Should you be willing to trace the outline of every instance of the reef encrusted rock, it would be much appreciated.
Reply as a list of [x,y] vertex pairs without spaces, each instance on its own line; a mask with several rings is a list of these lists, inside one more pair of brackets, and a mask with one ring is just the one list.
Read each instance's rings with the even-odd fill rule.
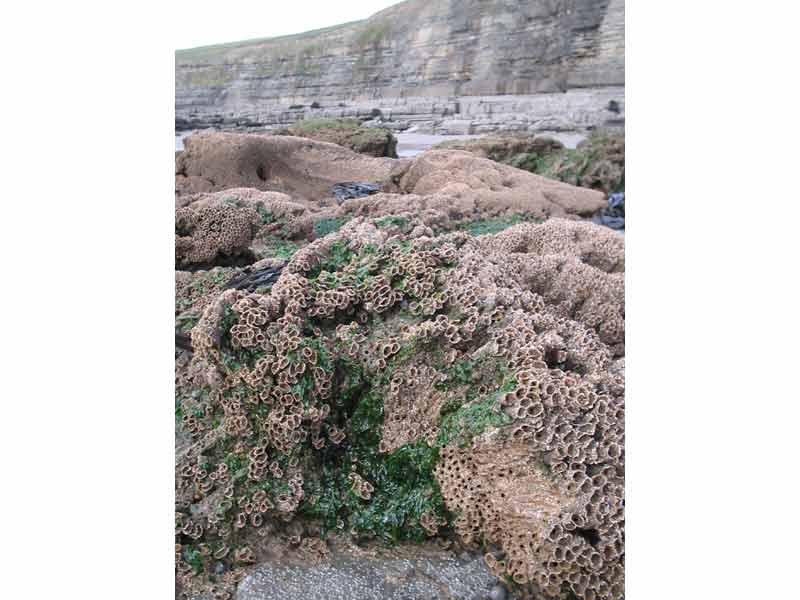
[[447,140],[438,144],[433,148],[443,150],[459,150],[469,152],[477,156],[512,165],[514,161],[519,161],[521,156],[534,157],[542,157],[563,150],[564,146],[561,142],[545,135],[519,134],[510,134],[502,135],[494,134],[472,139]]
[[412,160],[366,157],[336,145],[296,137],[222,133],[192,135],[185,140],[186,150],[176,158],[176,190],[181,194],[244,187],[289,193],[294,201],[310,207],[334,206],[331,188],[342,181],[373,182],[387,193],[410,194],[420,196],[437,195],[450,198],[450,202],[481,211],[485,210],[523,212],[537,218],[571,215],[590,216],[606,204],[602,193],[568,185],[464,152],[451,150],[430,150]]
[[285,194],[273,192],[263,192],[249,188],[233,188],[223,192],[195,194],[178,198],[176,202],[175,224],[176,240],[176,268],[189,269],[216,266],[230,266],[253,263],[262,252],[264,240],[277,231],[285,239],[311,237],[313,222],[304,206],[294,202]]
[[448,141],[439,144],[434,148],[466,151],[479,157],[486,158],[575,186],[599,190],[607,194],[624,190],[625,150],[624,131],[616,129],[594,131],[574,149],[565,148],[560,143],[545,136],[503,135],[488,136],[476,139]]
[[595,191],[571,186],[461,151],[451,150],[430,150],[417,157],[403,175],[399,182],[401,192],[422,195],[441,193],[458,199],[468,199],[476,204],[499,205],[512,210],[527,210],[532,214],[542,217],[572,214],[589,216],[606,204],[603,195]]
[[348,532],[355,540],[416,541],[456,534],[460,544],[483,551],[491,572],[512,578],[525,592],[555,599],[569,593],[580,599],[622,599],[624,563],[624,380],[614,356],[624,355],[624,238],[600,226],[559,219],[516,225],[499,234],[476,237],[460,231],[431,236],[420,218],[357,218],[296,252],[269,290],[256,293],[228,288],[207,304],[191,333],[194,356],[178,388],[179,428],[193,439],[176,461],[176,554],[179,582],[187,590],[212,571],[216,560],[228,565],[232,583],[259,558],[264,539],[284,538],[294,544],[317,544],[326,531]]
[[246,257],[249,253],[249,247],[260,220],[258,213],[249,207],[236,207],[220,205],[192,208],[181,208],[176,211],[175,232],[176,268],[190,268],[200,266],[210,266],[216,264],[235,264],[238,259]]
[[316,200],[329,197],[331,186],[341,181],[386,181],[398,161],[388,158],[369,157],[335,144],[298,137],[257,134],[245,134],[213,132],[191,135],[184,139],[184,150],[176,158],[176,193],[180,195],[244,187],[288,193],[296,200]]
[[573,185],[600,190],[607,194],[624,191],[625,181],[625,136],[623,130],[595,130],[573,150],[567,149],[549,156],[537,171],[543,175]]

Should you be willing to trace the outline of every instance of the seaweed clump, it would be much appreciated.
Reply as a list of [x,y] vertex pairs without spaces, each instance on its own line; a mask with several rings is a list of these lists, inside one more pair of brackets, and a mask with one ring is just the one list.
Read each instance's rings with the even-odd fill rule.
[[471,140],[446,141],[437,145],[436,149],[451,149],[469,152],[475,155],[576,186],[598,190],[607,194],[624,191],[625,159],[625,140],[623,131],[597,129],[593,132],[575,148],[567,148],[557,141],[546,136],[520,135],[493,135]]
[[564,149],[559,152],[550,154],[537,163],[535,172],[550,178],[578,186],[600,190],[607,194],[625,191],[625,137],[623,132],[595,130],[574,149]]

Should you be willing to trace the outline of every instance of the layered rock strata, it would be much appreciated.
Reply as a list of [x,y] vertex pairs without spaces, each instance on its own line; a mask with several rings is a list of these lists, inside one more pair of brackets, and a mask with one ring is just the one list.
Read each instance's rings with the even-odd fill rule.
[[176,128],[288,125],[300,119],[353,117],[378,121],[400,130],[409,128],[438,133],[479,133],[493,131],[572,131],[624,123],[624,0],[526,0],[511,3],[504,0],[406,0],[365,20],[302,34],[178,51],[176,55]]

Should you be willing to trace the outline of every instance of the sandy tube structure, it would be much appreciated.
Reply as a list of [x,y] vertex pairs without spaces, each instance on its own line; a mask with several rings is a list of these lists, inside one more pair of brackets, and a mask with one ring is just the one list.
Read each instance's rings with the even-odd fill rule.
[[[359,543],[445,539],[483,553],[490,569],[524,596],[618,599],[624,595],[624,238],[600,226],[561,219],[515,225],[498,234],[475,237],[461,230],[434,235],[422,217],[357,217],[294,253],[270,288],[255,292],[212,286],[191,331],[192,360],[179,371],[177,390],[179,428],[185,439],[176,460],[176,552],[179,584],[187,594],[204,585],[222,598],[231,593],[247,565],[258,561],[264,541],[278,538],[297,543],[337,532]],[[219,563],[226,575],[210,579]]]

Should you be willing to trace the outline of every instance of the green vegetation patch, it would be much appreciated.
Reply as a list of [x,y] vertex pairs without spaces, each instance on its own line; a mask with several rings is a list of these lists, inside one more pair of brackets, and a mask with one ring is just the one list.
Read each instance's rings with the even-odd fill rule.
[[203,275],[196,277],[189,285],[190,288],[203,292],[209,291],[226,283],[230,277],[230,273],[224,272],[218,272],[211,271]]
[[525,137],[499,136],[468,140],[450,140],[437,144],[436,148],[462,150],[475,153],[501,163],[573,185],[599,190],[608,193],[624,191],[625,152],[624,133],[613,130],[598,129],[594,131],[574,149],[565,148],[544,137],[534,139]]
[[[491,427],[499,427],[509,424],[513,419],[500,410],[499,400],[502,395],[516,388],[517,382],[511,378],[506,365],[501,358],[465,358],[442,370],[444,377],[436,385],[437,389],[450,391],[450,398],[441,411],[441,417],[436,444],[443,447],[450,444],[467,445],[471,440]],[[478,395],[480,387],[495,391]]]
[[258,204],[256,207],[257,212],[261,218],[262,225],[266,225],[274,223],[276,220],[275,216],[262,204]]
[[403,216],[389,215],[376,220],[375,225],[380,228],[387,228],[393,226],[401,227],[405,227],[409,223],[409,219]]
[[623,192],[625,185],[625,153],[624,134],[611,131],[596,130],[574,149],[564,149],[559,152],[545,156],[536,165],[536,173],[574,185],[600,190],[606,193]]
[[[404,541],[422,542],[432,534],[421,525],[428,520],[438,523],[440,534],[446,532],[453,517],[447,511],[434,471],[444,445],[464,445],[489,428],[506,425],[511,419],[499,410],[499,396],[517,385],[509,376],[505,357],[470,356],[472,341],[464,341],[459,348],[465,358],[446,365],[448,346],[432,339],[428,344],[414,339],[402,341],[401,348],[386,360],[386,365],[373,373],[361,357],[352,359],[344,349],[353,341],[333,336],[337,319],[311,317],[301,325],[287,324],[281,327],[299,338],[298,344],[283,354],[292,366],[314,351],[316,369],[322,369],[332,389],[323,427],[341,429],[346,434],[337,446],[328,435],[324,446],[315,450],[309,437],[300,438],[288,451],[270,452],[270,477],[257,481],[248,480],[248,449],[267,443],[267,433],[263,425],[275,407],[269,403],[247,401],[253,390],[234,374],[245,369],[252,372],[264,349],[233,348],[230,331],[240,318],[228,305],[221,307],[219,368],[231,385],[222,392],[225,400],[241,401],[254,428],[246,437],[226,436],[204,453],[201,469],[210,472],[223,461],[231,474],[237,497],[264,490],[272,501],[289,490],[289,471],[298,468],[303,472],[303,495],[297,513],[320,523],[323,535],[335,530],[353,533],[358,539],[377,539],[389,544]],[[394,374],[411,363],[431,365],[444,375],[438,387],[450,398],[439,419],[440,432],[435,439],[412,442],[390,452],[379,452],[384,420],[384,394]],[[405,240],[379,248],[367,244],[351,247],[345,238],[330,244],[319,266],[307,274],[313,289],[334,289],[345,281],[356,287],[381,273],[389,279],[389,285],[403,293],[406,275],[391,274],[398,252],[410,251]],[[176,419],[193,414],[217,430],[226,419],[222,401],[197,397],[196,401],[185,398],[176,409]],[[420,319],[399,302],[391,311],[368,316],[369,335],[380,339],[393,336],[399,321],[410,323]],[[297,397],[292,401],[307,409],[321,406],[313,371],[308,368],[291,381],[290,393]],[[354,472],[373,487],[368,499],[355,494],[351,477]],[[216,514],[229,527],[237,511],[232,502],[222,501]],[[447,316],[456,323],[464,317],[452,308]]]
[[473,221],[468,223],[460,224],[457,228],[465,231],[474,236],[479,236],[497,233],[517,224],[525,222],[533,222],[538,223],[542,220],[522,215],[517,214],[507,217],[500,217]]
[[175,304],[176,326],[186,332],[193,327],[199,317],[195,315],[181,315],[187,311],[193,308],[199,301],[212,292],[221,290],[231,276],[230,270],[214,270],[206,272],[199,272],[192,275],[192,280],[185,284],[180,284],[176,286]]
[[309,278],[312,279],[320,275],[321,272],[326,271],[333,273],[339,270],[350,262],[356,254],[350,249],[346,240],[338,240],[330,247],[328,256],[320,263],[320,265],[309,274]]
[[189,85],[194,86],[199,86],[214,87],[227,85],[235,79],[235,75],[231,72],[222,64],[217,66],[212,66],[190,72],[187,77]]
[[313,229],[315,238],[323,237],[329,234],[337,231],[350,219],[341,217],[339,218],[327,218],[319,220],[314,223]]
[[387,21],[367,23],[359,32],[356,37],[356,44],[362,49],[378,49],[385,39],[391,35],[392,30],[391,23]]
[[[182,332],[187,333],[196,325],[200,318],[200,315],[180,315],[176,317],[176,328]],[[189,306],[186,308],[190,308],[190,304]]]
[[268,258],[275,257],[287,260],[291,258],[297,251],[305,245],[305,243],[288,240],[274,235],[265,237],[263,241],[265,247],[260,253],[262,258]]
[[498,410],[498,403],[499,395],[506,392],[498,391],[479,401],[461,406],[454,412],[445,415],[442,419],[436,443],[441,447],[455,443],[465,448],[473,438],[480,435],[490,428],[495,427],[501,427],[512,422],[512,418],[503,412]]
[[[338,379],[343,382],[338,407],[347,416],[347,438],[345,448],[328,450],[315,470],[320,476],[308,482],[306,488],[306,501],[301,509],[302,513],[320,521],[325,533],[336,529],[351,532],[360,537],[379,539],[389,544],[404,541],[420,542],[430,536],[420,524],[423,514],[433,517],[446,529],[452,517],[447,510],[434,474],[441,447],[452,444],[467,445],[474,437],[493,427],[500,427],[511,422],[511,417],[498,410],[500,395],[516,388],[516,381],[510,378],[494,392],[481,399],[462,404],[456,397],[449,413],[442,417],[439,434],[432,446],[423,440],[408,444],[388,453],[378,453],[384,416],[383,400],[380,392],[394,370],[415,356],[413,352],[397,356],[381,376],[368,381],[361,369],[348,361],[340,362],[337,367]],[[476,370],[490,370],[500,379],[506,374],[496,361],[474,361],[468,359],[455,364],[447,370],[448,386],[471,386]],[[354,471],[373,485],[374,490],[369,500],[362,499],[353,492],[347,476]]]
[[355,148],[363,147],[372,144],[388,143],[394,138],[389,130],[378,127],[362,127],[349,136],[349,143]]
[[292,135],[325,141],[347,147],[355,151],[375,156],[396,156],[396,140],[391,132],[387,129],[374,127],[363,127],[360,120],[351,118],[343,118],[339,119],[305,119],[298,121],[283,131]]
[[184,559],[186,563],[190,565],[196,574],[201,573],[204,569],[202,556],[200,552],[197,548],[187,548],[184,552]]
[[[533,153],[520,153],[515,155],[502,162],[505,162],[511,166],[534,173],[542,173],[551,160],[553,155],[544,155]],[[490,155],[493,160],[498,160],[494,158]]]
[[[383,405],[381,397],[371,389],[367,392],[358,394],[355,406],[348,422],[348,436],[345,449],[332,449],[325,453],[317,470],[319,477],[307,482],[305,501],[299,512],[320,521],[324,533],[337,529],[355,533],[358,537],[379,539],[388,544],[404,541],[422,542],[428,535],[420,523],[423,514],[427,513],[445,523],[447,519],[444,502],[433,470],[439,458],[439,447],[430,447],[424,442],[408,444],[390,453],[379,453],[378,448],[383,417]],[[371,483],[374,489],[369,500],[362,499],[353,492],[348,476],[353,471]],[[356,372],[350,382],[350,391],[360,390],[364,382],[362,373]]]

